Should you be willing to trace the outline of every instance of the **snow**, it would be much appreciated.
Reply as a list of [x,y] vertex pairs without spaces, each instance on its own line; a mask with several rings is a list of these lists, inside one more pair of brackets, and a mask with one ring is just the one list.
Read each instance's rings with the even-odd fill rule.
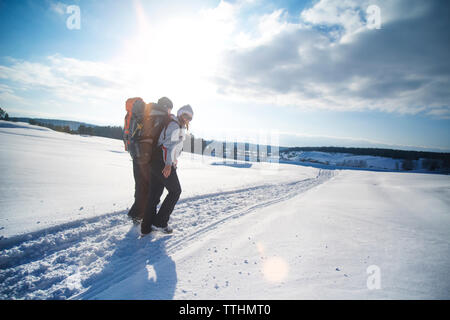
[[[448,213],[449,198],[443,195],[422,200],[421,194],[448,188],[448,179],[431,176],[389,174],[350,172],[341,173],[327,182],[290,200],[260,209],[208,232],[205,236],[175,252],[159,252],[161,258],[155,266],[150,258],[146,265],[155,267],[150,272],[143,268],[132,276],[91,297],[99,299],[154,299],[154,293],[163,290],[160,298],[190,299],[448,299],[450,290],[450,268],[448,227],[450,223],[450,217]],[[381,269],[381,290],[368,290],[366,282],[368,278],[367,268],[374,265]],[[416,186],[412,195],[408,187],[411,183]],[[143,281],[147,277],[158,280]],[[407,207],[401,202],[409,200]]]
[[[291,164],[233,163],[224,164],[217,159],[184,153],[179,162],[179,174],[183,192],[169,223],[175,230],[172,236],[157,234],[138,239],[139,229],[126,219],[126,213],[133,200],[133,184],[130,158],[123,151],[121,141],[95,137],[74,136],[28,125],[0,122],[0,169],[2,173],[0,208],[0,299],[446,299],[450,298],[450,258],[449,254],[450,200],[450,176],[413,173],[330,170]],[[372,270],[377,270],[378,289],[370,289],[369,280],[373,279]]]
[[[2,182],[0,186],[0,203],[2,210],[0,217],[0,237],[8,237],[82,219],[90,218],[103,214],[122,211],[130,207],[133,203],[134,183],[132,172],[132,163],[129,154],[125,152],[121,141],[99,137],[74,135],[56,132],[49,129],[22,123],[15,123],[0,121],[0,168]],[[225,192],[239,188],[293,181],[314,176],[318,170],[293,172],[288,167],[280,166],[276,170],[266,169],[265,164],[253,164],[246,170],[232,163],[224,165],[214,158],[183,153],[179,166],[179,174],[183,189],[181,200],[203,194]],[[220,183],[216,183],[216,177],[220,177]]]

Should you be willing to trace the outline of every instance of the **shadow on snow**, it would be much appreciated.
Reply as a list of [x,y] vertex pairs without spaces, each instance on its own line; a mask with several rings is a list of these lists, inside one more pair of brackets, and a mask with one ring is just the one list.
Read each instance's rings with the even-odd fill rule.
[[157,299],[166,300],[173,299],[176,287],[177,281],[176,267],[175,263],[167,253],[166,248],[166,242],[169,237],[157,237],[150,235],[138,240],[139,231],[137,227],[132,227],[127,234],[125,238],[116,243],[116,249],[113,254],[108,260],[107,264],[100,273],[85,280],[82,284],[87,290],[80,294],[72,298],[77,299],[131,299],[135,300],[144,299]]

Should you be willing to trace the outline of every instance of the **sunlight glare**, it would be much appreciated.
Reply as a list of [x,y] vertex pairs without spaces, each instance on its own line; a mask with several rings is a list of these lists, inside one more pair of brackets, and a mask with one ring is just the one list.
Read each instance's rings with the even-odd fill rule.
[[134,90],[141,92],[146,91],[159,92],[188,101],[200,95],[214,94],[214,88],[209,84],[218,64],[218,61],[232,27],[225,18],[216,19],[211,10],[203,10],[195,16],[184,16],[172,17],[159,24],[152,23],[139,0],[134,2],[138,25],[138,29],[135,35],[125,42],[125,49],[120,58],[120,67],[126,69]]
[[270,282],[281,282],[287,277],[289,269],[287,262],[283,259],[279,257],[272,257],[268,259],[268,260],[264,262],[263,269],[263,273],[265,278]]

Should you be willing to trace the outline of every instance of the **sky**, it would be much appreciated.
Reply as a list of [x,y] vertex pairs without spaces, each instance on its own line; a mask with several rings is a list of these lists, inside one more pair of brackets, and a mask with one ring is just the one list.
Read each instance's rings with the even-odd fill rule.
[[19,116],[73,120],[102,125],[123,125],[126,98],[140,96],[147,102],[154,102],[165,95],[174,102],[175,110],[188,103],[195,109],[191,129],[194,135],[206,138],[275,143],[285,146],[322,146],[383,147],[412,150],[450,151],[450,5],[449,1],[397,0],[311,0],[283,1],[251,0],[224,1],[68,0],[32,0],[12,1],[0,0],[0,106],[12,116]]

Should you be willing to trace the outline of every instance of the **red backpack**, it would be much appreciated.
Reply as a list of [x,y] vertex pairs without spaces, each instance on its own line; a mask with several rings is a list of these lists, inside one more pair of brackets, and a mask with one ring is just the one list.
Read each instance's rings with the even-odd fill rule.
[[126,151],[128,151],[133,159],[139,159],[143,161],[148,161],[151,157],[153,147],[156,143],[162,130],[168,125],[171,120],[167,108],[156,103],[151,103],[147,104],[140,98],[131,98],[126,101],[126,109],[127,113],[125,117],[123,139]]
[[124,124],[124,129],[123,138],[125,150],[129,152],[132,138],[136,133],[135,131],[139,129],[136,122],[136,117],[133,117],[133,108],[136,102],[136,107],[134,111],[135,116],[139,110],[136,109],[142,109],[143,104],[145,108],[145,104],[142,98],[138,97],[132,98],[127,99],[126,104],[126,114]]

